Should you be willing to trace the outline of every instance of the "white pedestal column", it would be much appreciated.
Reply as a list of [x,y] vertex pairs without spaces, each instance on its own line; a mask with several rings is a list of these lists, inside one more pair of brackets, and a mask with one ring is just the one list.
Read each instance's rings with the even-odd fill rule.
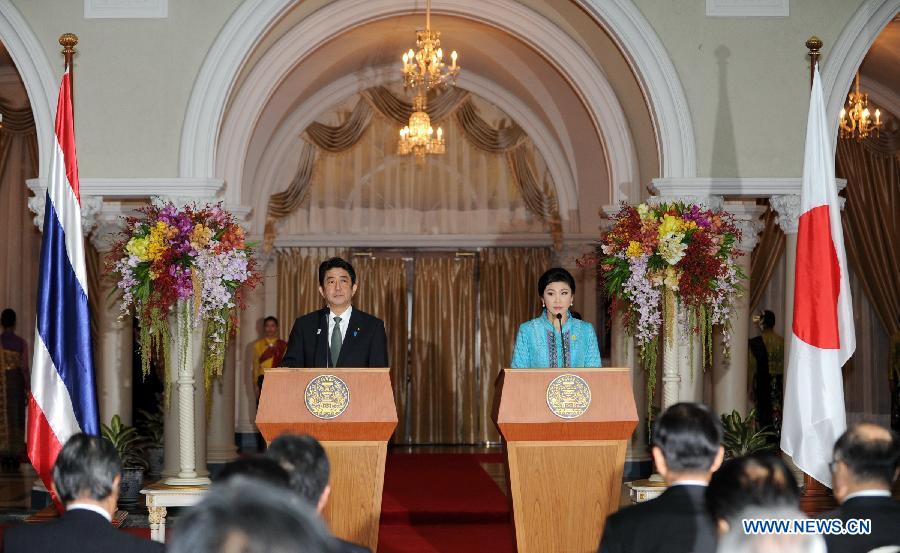
[[212,382],[210,413],[207,432],[207,463],[224,464],[237,458],[237,449],[235,445],[235,399],[236,337],[228,344],[223,370],[223,374]]
[[[785,255],[785,272],[783,329],[782,334],[785,339],[784,354],[785,368],[787,372],[787,360],[789,359],[790,337],[792,335],[793,305],[797,243],[797,236],[799,224],[800,208],[800,196],[795,194],[772,196],[770,200],[771,207],[778,213],[777,222],[786,236]],[[785,373],[785,383],[788,377]]]
[[725,208],[735,216],[735,220],[742,233],[742,239],[737,246],[744,255],[738,259],[738,263],[744,273],[748,278],[742,282],[745,289],[744,294],[735,301],[730,324],[731,330],[730,355],[726,358],[723,340],[719,329],[715,329],[713,347],[713,407],[719,413],[730,413],[735,409],[743,416],[747,414],[748,400],[748,345],[750,325],[749,300],[749,282],[751,254],[758,241],[758,235],[761,230],[759,218],[766,209],[753,203],[727,202]]
[[[97,374],[98,398],[100,422],[108,425],[114,415],[119,415],[124,424],[132,424],[133,397],[132,352],[133,337],[131,317],[120,318],[121,293],[112,278],[104,276],[100,280],[100,297],[97,302],[99,309],[97,316],[97,342],[95,346],[94,359]],[[103,275],[103,263],[117,237],[115,233],[119,232],[122,227],[118,209],[109,214],[101,213],[99,226],[91,234],[91,243],[98,251],[100,258],[99,274]]]

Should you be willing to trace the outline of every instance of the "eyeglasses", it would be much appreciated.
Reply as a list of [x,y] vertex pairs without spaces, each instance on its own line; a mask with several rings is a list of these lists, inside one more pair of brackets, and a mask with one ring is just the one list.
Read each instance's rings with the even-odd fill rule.
[[835,469],[836,464],[842,461],[835,459],[831,460],[828,464],[829,471],[833,473]]

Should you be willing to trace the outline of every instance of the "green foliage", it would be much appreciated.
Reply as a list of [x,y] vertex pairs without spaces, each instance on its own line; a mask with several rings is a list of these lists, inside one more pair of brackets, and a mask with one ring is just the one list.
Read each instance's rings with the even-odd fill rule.
[[101,423],[101,435],[115,446],[121,460],[124,469],[130,469],[141,468],[145,470],[148,468],[147,460],[143,456],[143,451],[142,438],[135,427],[124,424],[118,415],[114,415],[109,426]]
[[139,418],[136,425],[145,447],[150,448],[159,447],[163,447],[164,433],[164,414],[162,401],[160,403],[157,410],[152,413],[142,409],[139,410]]
[[740,414],[734,409],[730,415],[721,415],[724,432],[723,444],[725,451],[726,458],[733,458],[756,452],[769,451],[776,447],[777,434],[768,426],[758,430],[756,409],[751,409],[746,418],[742,419]]

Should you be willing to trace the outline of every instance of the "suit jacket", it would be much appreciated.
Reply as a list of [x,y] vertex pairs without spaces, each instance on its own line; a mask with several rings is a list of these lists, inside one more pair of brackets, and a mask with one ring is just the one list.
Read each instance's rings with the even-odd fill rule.
[[817,518],[837,518],[846,522],[849,519],[871,519],[871,535],[824,535],[829,553],[837,552],[844,553],[863,553],[879,547],[891,545],[900,546],[900,502],[888,497],[851,497],[836,509],[820,514]]
[[716,549],[716,530],[705,504],[705,486],[679,485],[670,487],[658,498],[620,510],[607,519],[599,550],[600,553],[714,553]]
[[[371,367],[388,367],[387,340],[383,321],[358,309],[353,308],[336,366],[340,368]],[[282,366],[297,368],[323,368],[331,366],[327,316],[330,311],[327,307],[300,317],[296,319],[289,337],[287,351],[282,361]]]
[[33,524],[25,524],[10,528],[4,534],[4,553],[52,553],[63,551],[70,553],[160,553],[164,551],[163,544],[139,538],[118,529],[98,513],[82,509],[74,509],[63,514],[60,518],[47,523]]

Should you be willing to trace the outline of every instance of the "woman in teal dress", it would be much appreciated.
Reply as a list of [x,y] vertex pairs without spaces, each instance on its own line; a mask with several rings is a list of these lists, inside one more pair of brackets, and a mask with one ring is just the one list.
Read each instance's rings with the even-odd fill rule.
[[542,275],[538,282],[538,294],[542,301],[543,310],[540,316],[522,324],[518,330],[511,367],[516,368],[601,367],[601,358],[597,338],[594,328],[590,323],[572,317],[570,309],[573,302],[576,285],[573,276],[564,268],[551,268]]

